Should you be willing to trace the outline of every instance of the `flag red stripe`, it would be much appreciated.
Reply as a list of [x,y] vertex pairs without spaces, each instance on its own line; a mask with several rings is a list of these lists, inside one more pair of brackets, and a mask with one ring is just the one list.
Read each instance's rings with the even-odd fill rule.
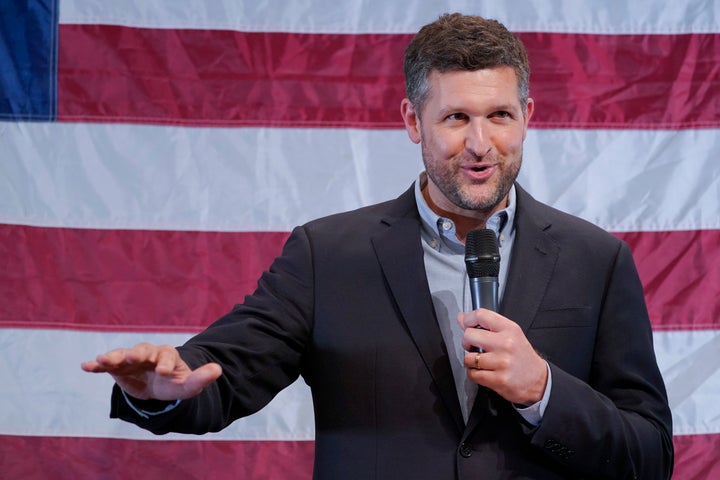
[[[64,24],[60,26],[58,81],[58,118],[66,122],[99,121],[196,125],[402,128],[398,105],[404,94],[401,57],[411,34],[356,34],[252,33],[222,30],[147,29],[121,26]],[[539,33],[518,33],[527,46],[532,68],[532,93],[538,103],[532,125],[538,128],[603,128],[672,129],[720,126],[720,34],[647,35],[606,35]]]
[[[307,441],[146,441],[97,438],[0,436],[0,457],[5,478],[22,478],[26,480],[45,480],[50,471],[56,480],[74,480],[81,478],[117,477],[143,479],[172,478],[237,478],[268,479],[289,478],[296,479],[311,478],[315,442]],[[720,434],[674,436],[675,458],[675,472],[672,480],[702,480],[720,477],[720,457],[714,453],[720,451]]]
[[[110,230],[30,227],[17,225],[0,225],[0,255],[5,267],[0,269],[0,325],[30,328],[85,328],[94,330],[141,331],[196,331],[223,314],[255,289],[257,278],[279,252],[288,232],[201,232]],[[720,271],[713,266],[720,265],[720,230],[624,233],[616,234],[631,245],[644,284],[653,327],[657,330],[720,328]]]
[[675,460],[673,480],[701,480],[716,479],[720,478],[720,443],[720,434],[708,434],[704,435],[688,435],[674,436],[673,440],[675,451]]
[[95,330],[140,331],[195,331],[219,317],[254,290],[259,275],[279,252],[288,234],[283,232],[224,233],[210,232],[138,231],[24,227],[13,225],[0,225],[0,257],[6,265],[0,272],[0,326],[89,328]]
[[632,251],[643,285],[653,328],[657,330],[720,329],[720,268],[720,230],[692,230],[688,231],[656,232],[638,232],[616,233],[617,236],[628,243]]
[[70,480],[103,478],[164,479],[311,479],[315,443],[311,441],[149,441],[94,438],[0,436],[0,457],[4,479],[44,480],[50,477],[56,480]]

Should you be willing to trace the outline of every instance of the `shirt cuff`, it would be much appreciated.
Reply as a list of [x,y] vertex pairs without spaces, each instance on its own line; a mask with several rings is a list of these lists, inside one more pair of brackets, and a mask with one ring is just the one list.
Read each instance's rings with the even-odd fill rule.
[[151,417],[160,415],[168,412],[172,410],[178,406],[181,400],[170,401],[162,410],[156,411],[151,411],[140,408],[136,405],[131,400],[129,396],[124,390],[120,389],[121,392],[126,402],[131,409],[140,416],[145,419],[149,419]]
[[546,362],[548,377],[547,382],[543,396],[540,401],[533,404],[527,407],[522,408],[515,406],[516,411],[529,423],[534,426],[538,426],[541,422],[549,400],[552,383],[552,376],[549,364]]

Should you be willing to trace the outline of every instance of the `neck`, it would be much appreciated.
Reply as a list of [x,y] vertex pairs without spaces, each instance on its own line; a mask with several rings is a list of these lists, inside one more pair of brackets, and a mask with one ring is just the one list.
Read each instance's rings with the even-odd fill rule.
[[507,207],[507,198],[489,213],[478,211],[474,211],[472,216],[460,214],[456,212],[448,211],[438,206],[431,198],[427,184],[421,191],[423,197],[430,208],[434,213],[440,216],[451,219],[455,225],[457,238],[464,243],[468,232],[475,229],[486,227],[487,221],[494,211]]

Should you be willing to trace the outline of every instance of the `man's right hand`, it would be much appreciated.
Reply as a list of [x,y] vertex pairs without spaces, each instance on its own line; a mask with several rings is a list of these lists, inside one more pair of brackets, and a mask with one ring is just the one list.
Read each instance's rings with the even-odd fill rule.
[[108,373],[127,394],[139,399],[174,400],[178,399],[182,400],[196,396],[205,388],[220,377],[222,373],[221,367],[215,363],[208,363],[192,371],[183,360],[176,349],[168,345],[159,346],[147,343],[141,343],[129,349],[117,349],[97,356],[96,360],[83,362],[80,366],[84,371],[94,373]]

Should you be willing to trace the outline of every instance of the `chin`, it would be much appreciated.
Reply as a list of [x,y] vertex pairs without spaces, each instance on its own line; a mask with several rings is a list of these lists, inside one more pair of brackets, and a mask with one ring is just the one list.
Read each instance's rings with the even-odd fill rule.
[[478,195],[477,193],[473,195],[461,194],[460,199],[463,205],[458,205],[467,210],[480,211],[485,211],[490,210],[497,206],[504,199],[504,195],[500,195],[496,192],[492,192]]

